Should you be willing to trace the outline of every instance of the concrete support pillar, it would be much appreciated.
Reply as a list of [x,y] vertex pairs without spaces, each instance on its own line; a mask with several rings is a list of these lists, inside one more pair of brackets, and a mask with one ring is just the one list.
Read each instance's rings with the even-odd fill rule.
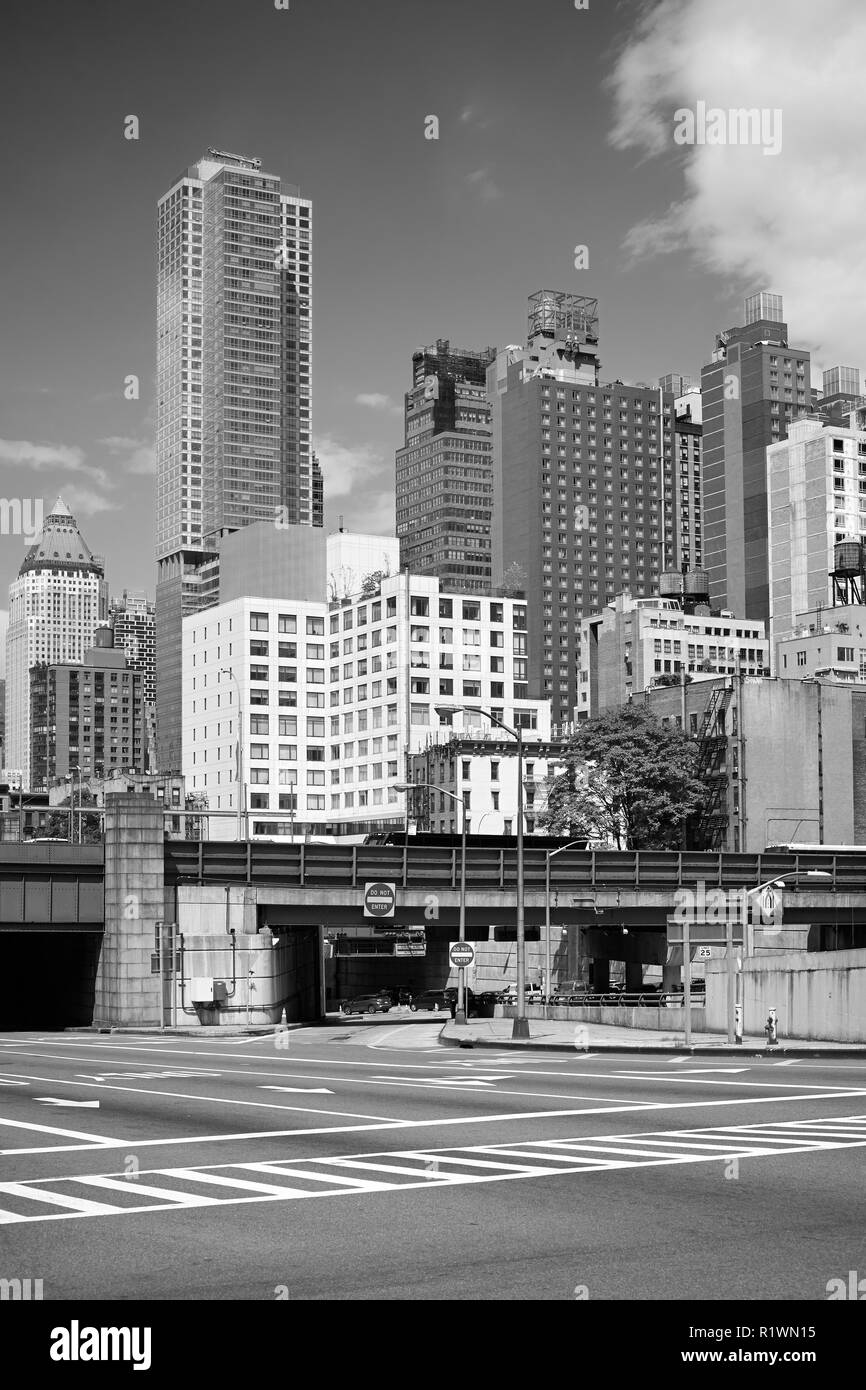
[[638,993],[641,991],[643,982],[643,964],[640,962],[626,962],[625,967],[625,984],[627,993]]
[[151,972],[151,958],[157,947],[158,923],[164,920],[164,830],[161,804],[147,794],[110,794],[106,796],[105,825],[104,935],[96,980],[93,1023],[104,1026],[155,1026],[163,1023],[162,988],[160,976]]
[[662,984],[663,990],[669,992],[673,991],[682,981],[682,969],[680,964],[670,965],[663,965]]
[[610,989],[610,960],[595,958],[591,964],[591,987],[594,992],[604,992]]

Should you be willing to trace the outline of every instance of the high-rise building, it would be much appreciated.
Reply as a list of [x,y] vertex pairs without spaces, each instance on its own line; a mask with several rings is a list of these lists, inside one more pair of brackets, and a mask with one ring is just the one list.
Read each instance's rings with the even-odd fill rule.
[[[703,542],[703,476],[702,445],[703,441],[702,402],[699,386],[690,385],[684,393],[675,395],[674,408],[674,509],[677,520],[676,545],[673,562],[677,569],[700,569],[702,564]],[[664,381],[684,382],[685,378],[670,375],[661,379],[660,388],[665,391]]]
[[529,697],[551,699],[554,723],[570,721],[578,701],[579,620],[627,588],[640,595],[652,594],[662,571],[675,560],[678,534],[674,495],[674,397],[655,388],[599,380],[597,300],[544,289],[529,297],[528,346],[502,349],[488,371],[488,392],[492,405],[494,477],[493,578],[524,590],[528,607]]
[[491,347],[478,351],[451,348],[449,339],[438,339],[436,344],[413,353],[413,385],[405,397],[405,443],[396,456],[396,514],[401,564],[413,573],[436,575],[444,590],[488,591],[491,583],[491,539],[492,483],[489,403],[486,394],[486,372],[496,353]]
[[30,769],[33,789],[45,790],[76,768],[82,777],[107,775],[113,768],[129,772],[144,772],[146,763],[146,734],[143,672],[131,670],[123,649],[113,646],[111,628],[97,629],[93,647],[86,651],[81,662],[47,662],[32,669],[30,682],[31,726]]
[[852,540],[858,562],[862,544],[866,543],[866,512],[862,511],[866,481],[866,410],[853,416],[859,427],[825,424],[820,418],[794,421],[786,438],[767,449],[767,488],[769,496],[769,569],[771,636],[774,648],[802,626],[802,615],[833,604],[837,544]]
[[59,498],[45,519],[41,535],[27,553],[16,578],[10,587],[10,616],[7,634],[7,682],[6,767],[20,771],[22,787],[31,787],[31,721],[30,672],[36,666],[83,661],[85,652],[92,646],[97,628],[107,617],[107,595],[103,559],[89,550],[68,507]]
[[283,524],[322,525],[321,476],[311,442],[311,205],[294,187],[284,192],[279,178],[262,171],[261,160],[212,149],[177,179],[159,201],[157,368],[157,537],[156,648],[159,763],[164,771],[181,765],[181,626],[183,617],[212,601],[214,595],[202,577],[214,563],[219,536],[260,520]]
[[660,378],[659,387],[663,392],[672,394],[676,397],[681,397],[692,391],[700,389],[699,384],[693,378],[677,373],[668,373]]
[[760,292],[746,300],[745,326],[719,333],[711,362],[702,368],[703,452],[704,566],[710,573],[712,603],[742,615],[766,621],[769,616],[769,569],[767,535],[767,446],[784,439],[792,420],[810,406],[810,352],[788,346],[788,325],[782,320],[782,296]]
[[141,672],[144,677],[144,699],[149,704],[154,704],[156,691],[155,633],[155,606],[143,591],[123,590],[121,597],[112,597],[109,606],[109,621],[114,633],[114,646],[124,651],[130,669]]

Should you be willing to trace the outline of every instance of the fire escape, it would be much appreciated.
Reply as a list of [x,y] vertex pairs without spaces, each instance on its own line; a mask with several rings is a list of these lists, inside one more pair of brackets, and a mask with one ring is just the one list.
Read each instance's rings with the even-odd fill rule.
[[697,735],[698,751],[695,773],[706,788],[707,794],[702,808],[693,825],[692,844],[693,849],[719,850],[724,847],[728,819],[726,754],[727,748],[726,717],[732,694],[730,685],[716,685],[704,714],[700,729]]

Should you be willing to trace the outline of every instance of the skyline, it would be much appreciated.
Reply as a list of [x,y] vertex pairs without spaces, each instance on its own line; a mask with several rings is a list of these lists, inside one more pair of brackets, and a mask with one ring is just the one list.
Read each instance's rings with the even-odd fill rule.
[[[551,2],[541,9],[482,0],[469,16],[450,0],[437,7],[437,26],[411,49],[426,9],[418,0],[383,0],[372,17],[339,0],[327,8],[242,11],[228,0],[208,6],[208,27],[193,31],[194,11],[159,2],[125,17],[121,39],[102,0],[78,14],[51,0],[36,20],[20,7],[10,35],[6,94],[12,105],[26,103],[36,52],[48,93],[21,129],[12,157],[21,189],[5,220],[4,294],[8,332],[0,364],[0,491],[14,497],[35,477],[46,508],[62,494],[93,550],[105,555],[111,590],[155,588],[153,455],[156,288],[156,202],[170,180],[213,145],[250,154],[313,201],[316,226],[313,436],[324,474],[327,528],[393,533],[394,464],[413,352],[441,337],[470,348],[525,340],[526,296],[544,285],[599,297],[602,380],[653,381],[670,370],[694,376],[711,353],[715,333],[740,321],[743,296],[762,287],[783,294],[792,340],[812,349],[815,368],[861,364],[862,292],[861,193],[843,180],[863,131],[863,113],[843,103],[865,18],[849,0],[824,7],[819,51],[802,41],[813,14],[802,0],[725,7],[674,0],[582,10]],[[675,144],[673,111],[703,101],[723,108],[765,102],[785,116],[780,153]],[[2,536],[0,583],[10,584],[26,552],[23,537]],[[234,36],[241,22],[258,62],[248,75],[234,71]],[[131,373],[140,379],[140,400],[124,401],[123,380]],[[140,119],[139,140],[122,138],[127,115]],[[429,114],[439,117],[439,140],[424,140]],[[589,246],[589,268],[573,267],[578,244]],[[196,35],[195,61],[190,70],[184,32]],[[31,312],[35,283],[42,284],[38,315]]]

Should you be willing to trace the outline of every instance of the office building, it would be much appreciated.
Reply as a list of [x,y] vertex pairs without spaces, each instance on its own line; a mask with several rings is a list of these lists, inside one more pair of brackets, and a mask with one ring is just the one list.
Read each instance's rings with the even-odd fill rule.
[[772,641],[774,646],[792,635],[802,614],[833,604],[837,544],[852,541],[856,553],[852,577],[858,573],[860,544],[866,539],[866,411],[854,412],[855,425],[828,425],[819,419],[806,417],[791,424],[788,439],[772,445],[766,452],[767,487],[769,500],[769,571]]
[[684,728],[698,743],[698,772],[711,788],[705,814],[691,830],[691,847],[761,854],[768,846],[793,843],[862,845],[866,839],[866,799],[863,795],[861,770],[866,764],[866,684],[850,685],[812,680],[741,678],[727,676],[675,688],[653,687],[639,697],[658,718]]
[[702,404],[699,386],[691,386],[682,394],[676,395],[674,399],[674,514],[676,518],[673,564],[678,569],[701,569],[703,553],[703,441]]
[[129,669],[142,672],[144,678],[144,697],[147,703],[154,704],[156,692],[155,637],[155,606],[142,591],[123,590],[121,597],[112,597],[109,606],[109,621],[114,633],[114,645],[125,652]]
[[486,394],[486,371],[496,352],[491,347],[478,351],[451,348],[449,339],[438,339],[436,344],[413,353],[411,390],[405,395],[405,444],[396,454],[396,528],[400,543],[400,563],[414,574],[436,575],[445,591],[489,591],[491,583],[491,538],[492,488],[490,410]]
[[527,346],[502,349],[488,371],[488,392],[492,406],[494,477],[493,557],[494,584],[511,574],[520,576],[527,598],[529,646],[529,695],[551,701],[553,722],[569,720],[577,703],[578,627],[580,616],[595,612],[625,587],[642,596],[653,592],[661,575],[679,551],[674,497],[674,397],[655,388],[600,381],[597,300],[545,289],[530,296]]
[[311,203],[263,169],[258,159],[212,150],[177,179],[159,201],[157,367],[157,544],[156,641],[159,765],[162,770],[178,770],[181,758],[181,626],[184,616],[214,601],[213,569],[220,536],[253,523],[322,525],[321,475],[311,444]]
[[708,680],[719,675],[769,676],[770,654],[764,624],[709,609],[702,594],[695,603],[694,585],[701,582],[700,572],[662,577],[669,581],[680,581],[680,595],[639,599],[623,593],[601,612],[580,621],[580,667],[578,719],[584,719],[624,705],[647,688]]
[[[207,796],[209,809],[228,813],[212,825],[210,834],[235,837],[237,811],[247,809],[251,836],[300,836],[314,832],[357,836],[405,824],[405,798],[394,787],[407,777],[406,754],[421,748],[441,723],[434,707],[468,703],[497,712],[508,723],[549,736],[549,708],[528,698],[526,672],[526,604],[515,600],[445,594],[435,578],[402,572],[369,584],[366,592],[334,601],[291,596],[237,596],[184,620],[184,769],[189,789]],[[484,721],[456,710],[444,716],[446,727],[477,725]],[[243,717],[238,759],[238,701]]]
[[866,605],[858,602],[834,604],[831,608],[820,605],[810,612],[798,615],[792,633],[777,642],[775,656],[775,673],[781,678],[804,680],[813,677],[828,681],[866,684]]
[[31,787],[31,707],[30,674],[32,668],[82,662],[94,641],[96,629],[107,618],[107,592],[102,558],[93,554],[82,537],[74,517],[59,497],[45,521],[38,541],[28,550],[18,575],[10,587],[10,615],[7,633],[7,656],[6,767],[16,773],[24,790]]
[[93,647],[86,651],[81,662],[49,662],[37,664],[30,673],[30,766],[33,789],[45,790],[74,770],[85,781],[92,775],[103,777],[116,768],[130,773],[146,771],[145,674],[129,668],[124,651],[113,646],[111,628],[98,628]]
[[745,325],[718,334],[711,362],[702,368],[701,389],[703,408],[703,496],[704,530],[703,565],[709,571],[712,604],[764,622],[769,618],[769,565],[767,531],[767,447],[785,438],[793,420],[811,405],[809,352],[788,344],[788,325],[784,322],[781,296],[760,292],[745,301]]

